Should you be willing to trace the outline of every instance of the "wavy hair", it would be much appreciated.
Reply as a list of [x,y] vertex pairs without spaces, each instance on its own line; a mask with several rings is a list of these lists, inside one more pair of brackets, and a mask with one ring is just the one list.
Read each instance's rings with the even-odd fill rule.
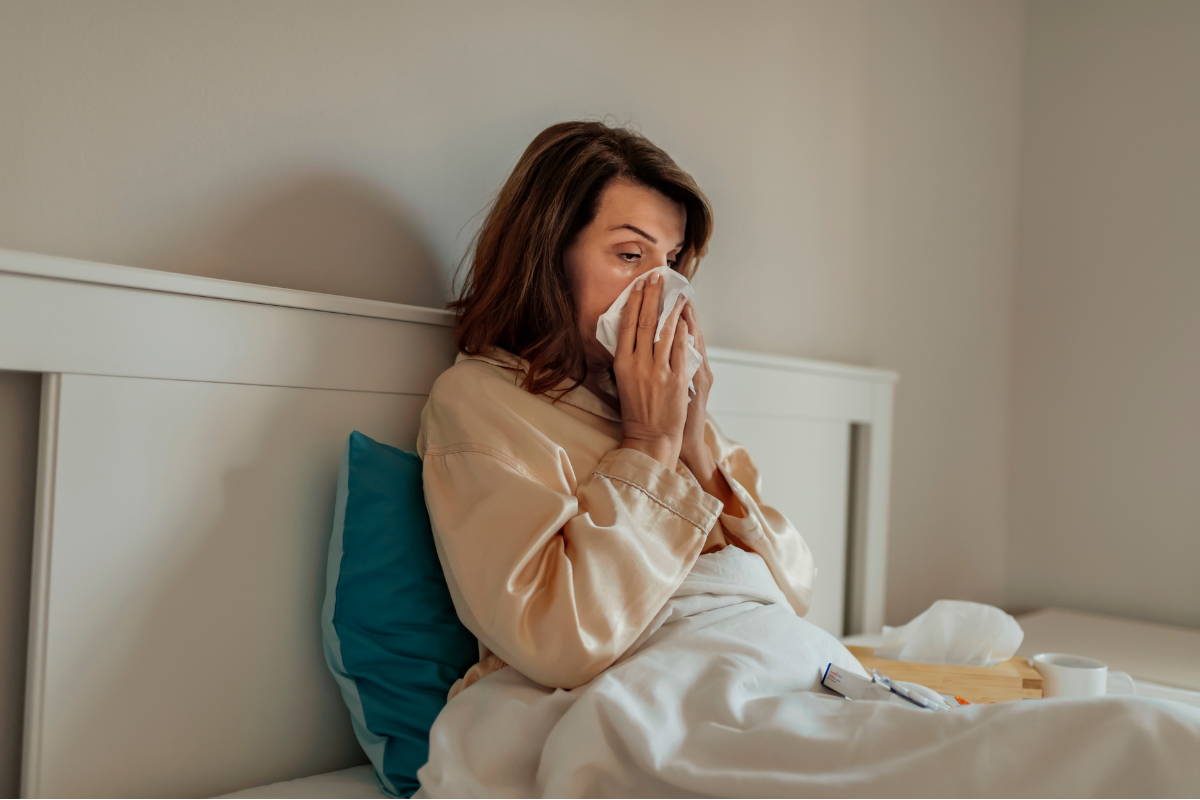
[[564,267],[564,254],[578,233],[594,220],[601,192],[613,180],[622,179],[653,189],[684,206],[687,212],[684,243],[674,268],[690,280],[707,250],[713,223],[710,204],[692,177],[663,151],[638,132],[593,121],[574,121],[555,124],[542,131],[529,145],[494,200],[472,243],[474,254],[459,298],[446,306],[456,312],[455,342],[459,351],[473,356],[495,345],[528,360],[530,366],[523,387],[534,394],[546,393],[566,379],[573,380],[572,390],[586,379],[587,371],[572,292]]

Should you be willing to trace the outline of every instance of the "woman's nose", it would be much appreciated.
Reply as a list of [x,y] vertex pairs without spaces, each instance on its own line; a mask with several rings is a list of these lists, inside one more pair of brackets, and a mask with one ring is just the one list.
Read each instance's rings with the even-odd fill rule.
[[652,270],[667,264],[667,260],[665,256],[654,257],[652,256],[641,259],[643,263],[638,273],[638,278]]

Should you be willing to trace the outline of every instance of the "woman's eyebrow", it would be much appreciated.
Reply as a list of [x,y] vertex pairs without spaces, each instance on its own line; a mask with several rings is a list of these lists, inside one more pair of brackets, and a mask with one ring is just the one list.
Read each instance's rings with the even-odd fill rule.
[[[658,240],[654,237],[634,226],[629,224],[625,224],[621,225],[615,226],[609,230],[627,229],[632,231],[647,239],[652,243],[657,244]],[[685,243],[682,241],[675,247],[680,247]]]

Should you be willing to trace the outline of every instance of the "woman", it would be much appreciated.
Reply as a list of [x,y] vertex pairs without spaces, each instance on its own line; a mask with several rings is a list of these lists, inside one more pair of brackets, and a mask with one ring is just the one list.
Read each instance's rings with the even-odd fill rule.
[[852,654],[830,634],[795,616],[806,611],[814,572],[807,546],[783,516],[760,502],[758,474],[744,449],[726,439],[704,412],[713,379],[705,358],[689,402],[683,345],[688,332],[705,351],[695,309],[672,308],[659,342],[653,342],[661,285],[646,281],[631,293],[614,358],[595,340],[597,319],[630,283],[665,263],[690,278],[707,243],[712,220],[701,192],[665,154],[640,136],[590,122],[549,127],[526,150],[481,230],[471,274],[457,309],[459,358],[435,383],[424,412],[420,438],[426,497],[441,562],[459,615],[480,640],[482,657],[450,694],[505,665],[511,666],[443,708],[430,733],[429,760],[417,773],[424,796],[654,796],[999,795],[1180,794],[1195,786],[1200,717],[1183,704],[1118,697],[975,705],[941,714],[891,702],[842,702],[820,684],[829,663],[868,677]]
[[[808,547],[786,517],[760,501],[758,472],[744,449],[724,437],[705,412],[713,377],[706,357],[693,379],[695,393],[690,398],[684,346],[689,332],[704,355],[704,338],[692,303],[676,304],[654,343],[662,283],[641,275],[664,263],[690,279],[706,250],[713,221],[707,201],[692,178],[640,134],[591,121],[552,125],[534,139],[502,189],[480,231],[462,298],[455,302],[457,363],[436,380],[423,413],[417,448],[423,460],[425,494],[438,551],[459,617],[480,640],[481,660],[451,691],[451,695],[507,663],[543,686],[573,688],[586,683],[615,662],[638,637],[702,555],[733,544],[763,559],[797,615],[806,613],[815,572]],[[596,339],[597,320],[634,280],[613,357]]]

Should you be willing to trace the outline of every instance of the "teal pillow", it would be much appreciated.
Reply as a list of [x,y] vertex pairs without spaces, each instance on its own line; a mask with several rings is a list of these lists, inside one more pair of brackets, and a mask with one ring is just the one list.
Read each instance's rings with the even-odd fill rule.
[[328,558],[326,595],[321,616],[325,656],[350,711],[355,734],[372,763],[383,792],[394,797],[409,797],[419,786],[415,773],[428,759],[428,734],[452,684],[478,660],[478,642],[457,617],[435,548],[423,493],[421,460],[416,455],[376,442],[355,430],[346,444],[338,479],[334,523]]

